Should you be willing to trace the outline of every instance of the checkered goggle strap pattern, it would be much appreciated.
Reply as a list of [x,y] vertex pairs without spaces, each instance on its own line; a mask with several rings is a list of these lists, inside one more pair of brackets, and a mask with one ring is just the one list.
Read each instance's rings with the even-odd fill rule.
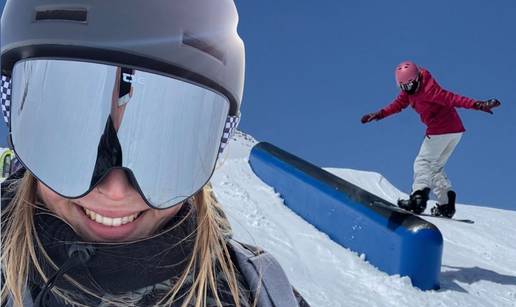
[[219,159],[224,150],[230,139],[234,133],[238,125],[240,120],[240,116],[228,116],[225,124],[223,136],[222,136],[218,157],[219,155]]
[[8,76],[2,75],[1,78],[1,104],[2,114],[4,118],[5,124],[9,125],[10,114],[11,94],[11,80]]

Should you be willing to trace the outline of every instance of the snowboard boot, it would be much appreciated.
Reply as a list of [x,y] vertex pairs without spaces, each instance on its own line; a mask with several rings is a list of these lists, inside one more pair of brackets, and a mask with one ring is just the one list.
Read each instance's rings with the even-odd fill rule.
[[443,216],[448,218],[452,218],[456,211],[455,206],[456,197],[456,193],[455,192],[451,190],[447,192],[448,200],[448,204],[444,204],[442,205],[438,204],[437,203],[435,207],[431,209],[431,214],[435,216]]
[[430,189],[425,187],[423,190],[418,190],[413,192],[410,196],[408,200],[398,200],[398,206],[403,209],[413,212],[416,214],[420,214],[425,211],[429,197]]

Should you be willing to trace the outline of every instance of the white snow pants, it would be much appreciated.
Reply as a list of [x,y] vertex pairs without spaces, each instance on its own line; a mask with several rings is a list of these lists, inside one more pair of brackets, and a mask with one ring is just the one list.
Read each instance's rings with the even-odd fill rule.
[[426,136],[421,146],[419,153],[414,162],[414,180],[412,190],[414,191],[426,188],[430,188],[436,196],[439,204],[448,204],[447,192],[451,189],[451,184],[444,171],[444,167],[449,158],[462,137],[463,133],[453,133],[447,134]]

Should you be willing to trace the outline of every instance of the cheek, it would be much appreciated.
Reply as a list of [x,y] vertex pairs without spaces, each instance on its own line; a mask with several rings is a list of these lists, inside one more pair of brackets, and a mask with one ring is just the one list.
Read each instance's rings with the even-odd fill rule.
[[62,217],[66,217],[66,211],[70,209],[69,202],[67,199],[62,197],[51,190],[39,181],[37,184],[37,192],[39,197],[43,202],[48,209],[53,212]]
[[151,209],[149,213],[149,220],[152,220],[152,222],[148,221],[147,226],[154,229],[155,230],[159,228],[164,224],[170,219],[177,214],[177,212],[181,209],[182,205],[178,205],[176,206],[168,209],[162,210]]

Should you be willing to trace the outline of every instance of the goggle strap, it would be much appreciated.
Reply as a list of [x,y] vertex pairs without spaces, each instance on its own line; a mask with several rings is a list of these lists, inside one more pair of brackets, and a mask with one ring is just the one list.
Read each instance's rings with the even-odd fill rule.
[[5,75],[1,75],[1,104],[2,114],[5,122],[8,127],[9,125],[10,115],[11,93],[11,78]]
[[226,120],[226,121],[222,138],[219,150],[218,157],[220,158],[224,150],[224,149],[228,143],[230,138],[232,137],[238,126],[240,120],[240,116],[228,116]]

